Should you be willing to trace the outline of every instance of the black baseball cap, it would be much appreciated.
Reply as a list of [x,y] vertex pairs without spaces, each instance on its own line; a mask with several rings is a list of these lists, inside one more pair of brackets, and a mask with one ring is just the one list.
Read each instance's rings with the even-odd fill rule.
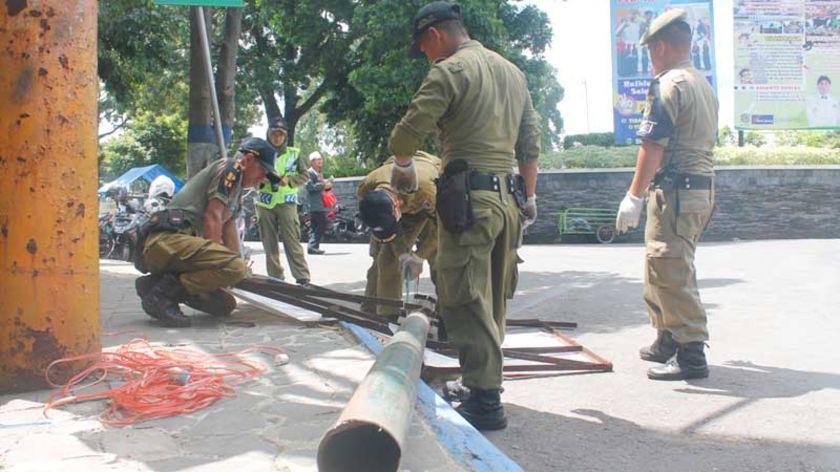
[[367,192],[359,203],[359,211],[361,219],[371,230],[373,237],[381,242],[388,242],[393,241],[397,234],[399,229],[398,221],[395,214],[393,201],[387,190],[381,189],[377,189],[372,191]]
[[274,167],[277,152],[271,144],[265,140],[254,137],[249,137],[242,141],[238,149],[239,152],[244,153],[248,152],[253,154],[265,169],[267,177],[270,181],[279,180],[280,178]]
[[287,132],[288,127],[285,119],[282,116],[279,115],[269,118],[269,124],[268,129],[281,129]]
[[409,56],[413,58],[421,58],[424,56],[419,46],[419,40],[421,35],[431,27],[441,22],[449,20],[462,20],[459,4],[442,1],[434,1],[421,8],[414,17],[412,21],[412,29],[413,39],[410,51]]

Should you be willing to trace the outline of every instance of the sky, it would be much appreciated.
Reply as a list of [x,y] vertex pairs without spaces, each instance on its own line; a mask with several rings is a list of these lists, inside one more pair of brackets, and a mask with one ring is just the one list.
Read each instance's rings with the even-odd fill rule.
[[[591,132],[608,132],[613,130],[612,95],[610,0],[528,0],[549,15],[554,33],[551,47],[546,53],[546,58],[557,70],[558,80],[565,90],[565,96],[559,107],[564,119],[565,134],[575,134]],[[720,103],[720,126],[733,125],[734,78],[732,0],[714,0],[714,31],[718,78],[718,95]]]

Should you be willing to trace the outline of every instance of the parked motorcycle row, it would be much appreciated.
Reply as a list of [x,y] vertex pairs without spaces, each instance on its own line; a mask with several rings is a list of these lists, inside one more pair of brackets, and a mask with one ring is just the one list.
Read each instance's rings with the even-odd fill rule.
[[[324,240],[328,242],[367,242],[369,235],[369,231],[358,215],[349,216],[345,207],[339,203],[327,214],[327,227],[324,234]],[[259,241],[258,223],[252,195],[248,194],[243,199],[243,208],[242,215],[244,222],[244,241]],[[311,218],[304,205],[298,204],[297,209],[300,222],[301,242],[307,242],[311,233]]]

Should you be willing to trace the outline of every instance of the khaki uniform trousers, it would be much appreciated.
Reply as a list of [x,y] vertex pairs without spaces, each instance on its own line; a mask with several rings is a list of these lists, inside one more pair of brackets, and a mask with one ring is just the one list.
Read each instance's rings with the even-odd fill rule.
[[450,342],[458,350],[462,373],[462,381],[465,386],[482,389],[499,389],[502,383],[503,358],[501,348],[505,335],[507,300],[513,297],[518,280],[517,249],[521,244],[521,216],[512,196],[506,190],[498,191],[471,190],[475,224],[463,233],[451,233],[439,224],[437,267],[439,304]]
[[181,233],[160,232],[149,234],[144,242],[143,255],[146,268],[153,274],[174,273],[178,275],[181,283],[190,295],[209,292],[225,287],[234,286],[248,276],[249,271],[245,262],[238,254],[231,251],[225,246],[204,238]]
[[695,250],[702,233],[711,217],[714,204],[714,190],[689,190],[669,188],[652,188],[649,193],[645,234],[646,250],[644,296],[652,324],[656,329],[669,331],[678,343],[701,342],[708,340],[707,317],[699,295],[694,264]]
[[259,231],[266,258],[267,271],[269,276],[280,279],[284,279],[284,271],[280,262],[278,240],[282,241],[286,258],[295,281],[307,280],[311,279],[308,266],[300,240],[300,225],[296,203],[281,203],[270,209],[256,205]]
[[[404,282],[403,275],[399,273],[399,258],[401,251],[405,246],[396,242],[384,243],[371,239],[370,246],[370,256],[374,259],[367,273],[367,281],[365,291],[365,296],[402,300]],[[436,283],[435,257],[437,250],[437,226],[435,220],[426,215],[405,215],[399,220],[402,233],[399,238],[411,248],[416,240],[417,248],[416,254],[429,262],[432,282]],[[376,314],[384,316],[395,314],[399,311],[393,307],[378,304],[375,309]],[[372,304],[363,304],[362,310],[373,312]]]

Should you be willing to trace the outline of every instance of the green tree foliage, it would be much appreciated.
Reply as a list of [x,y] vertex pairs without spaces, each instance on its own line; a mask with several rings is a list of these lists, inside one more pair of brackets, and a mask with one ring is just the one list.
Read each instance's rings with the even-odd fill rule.
[[[127,136],[103,136],[100,164],[100,178],[117,175],[134,166],[158,163],[184,177],[187,148],[187,126],[189,99],[189,8],[154,5],[151,0],[110,0],[99,4],[98,41],[99,76],[103,86],[99,104],[100,120],[111,122]],[[233,132],[235,141],[247,136],[247,129],[257,122],[260,114],[254,90],[240,83],[237,88],[236,117]],[[223,32],[224,10],[215,10],[213,16],[216,47],[213,56],[218,57],[218,46]],[[125,156],[114,156],[118,152],[127,152]],[[137,145],[143,146],[143,153],[138,152]]]
[[[763,147],[747,146],[743,147],[733,146],[715,148],[715,165],[720,167],[735,165],[835,165],[840,164],[840,149],[810,147],[768,146]],[[539,160],[540,168],[544,170],[571,168],[606,168],[631,167],[635,166],[639,146],[623,146],[609,147],[585,145],[570,148],[564,151],[546,153]]]
[[187,151],[186,132],[187,122],[180,116],[173,114],[167,115],[144,112],[137,115],[125,132],[103,142],[100,152],[100,179],[106,181],[113,179],[133,167],[160,164],[176,174],[183,176],[185,172],[185,156]]
[[[403,113],[429,67],[425,62],[407,59],[411,17],[426,0],[247,0],[244,8],[236,84],[236,113],[234,141],[242,138],[246,129],[257,121],[261,104],[268,116],[283,115],[290,126],[290,142],[295,143],[295,132],[307,133],[305,148],[317,138],[320,147],[330,140],[335,151],[351,156],[344,167],[378,161],[387,156],[387,135]],[[127,121],[123,149],[131,154],[121,159],[112,158],[118,143],[111,144],[103,175],[120,167],[119,162],[151,161],[182,149],[153,142],[142,159],[128,143],[145,143],[137,135],[145,135],[136,122],[144,111],[186,121],[189,91],[189,8],[154,6],[151,0],[110,0],[100,5],[100,76],[104,85],[102,114],[116,123]],[[543,120],[543,148],[548,149],[559,144],[557,140],[563,123],[557,106],[564,93],[543,55],[551,40],[552,33],[547,15],[534,6],[524,6],[517,0],[464,0],[460,2],[471,36],[511,60],[525,71],[534,103]],[[213,12],[213,43],[218,45],[225,13],[219,10]],[[325,115],[308,124],[303,119],[314,110]],[[181,170],[185,155],[166,157]],[[186,133],[186,126],[172,126],[169,130]],[[336,130],[333,136],[323,136],[325,129]]]
[[593,133],[570,135],[565,136],[563,140],[563,148],[568,149],[577,145],[594,145],[607,147],[611,147],[615,145],[615,140],[614,133],[610,132],[605,133]]
[[[358,40],[346,58],[349,73],[336,81],[334,90],[323,107],[331,123],[350,122],[355,136],[355,153],[375,162],[388,156],[387,141],[390,130],[399,120],[428,69],[424,61],[408,59],[406,54],[410,43],[410,20],[424,1],[382,0],[357,4],[349,25],[351,36],[358,31]],[[547,15],[532,5],[521,8],[510,1],[466,0],[460,2],[466,25],[472,37],[505,56],[525,71],[535,106],[543,118],[544,147],[549,148],[557,144],[558,131],[562,128],[562,120],[557,105],[563,96],[563,89],[556,81],[554,71],[543,58],[543,53],[551,41],[551,30]]]
[[765,137],[762,133],[755,131],[747,131],[744,136],[744,143],[750,145],[757,147],[760,147],[766,144],[767,141]]
[[780,131],[776,133],[776,140],[780,145],[795,146],[800,146],[823,147],[836,149],[840,149],[840,131]]

